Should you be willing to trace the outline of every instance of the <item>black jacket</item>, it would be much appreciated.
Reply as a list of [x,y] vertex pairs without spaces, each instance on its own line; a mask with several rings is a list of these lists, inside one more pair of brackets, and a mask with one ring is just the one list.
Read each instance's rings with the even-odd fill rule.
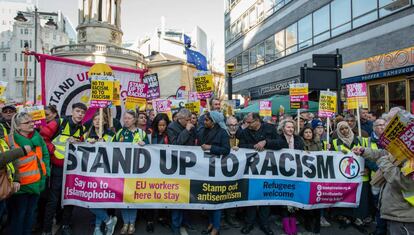
[[270,149],[275,149],[275,144],[276,142],[278,137],[275,129],[274,126],[266,123],[261,123],[261,127],[256,131],[246,128],[237,133],[237,135],[239,139],[239,147],[241,148],[245,148],[254,149],[254,145],[261,141],[266,140],[266,143],[265,148]]
[[199,131],[197,141],[200,146],[204,144],[212,145],[211,146],[210,153],[216,155],[228,155],[230,152],[230,145],[229,136],[226,131],[216,124],[212,129],[208,129],[204,127],[202,127]]
[[[274,148],[272,149],[278,150],[284,148],[284,149],[288,149],[289,147],[289,145],[286,139],[284,134],[280,134],[274,143]],[[294,135],[294,149],[299,150],[304,150],[304,144],[303,139],[299,136]]]
[[189,131],[179,123],[176,120],[168,125],[167,132],[168,136],[169,144],[175,145],[179,145],[194,146],[195,144],[195,128],[194,128],[190,131]]

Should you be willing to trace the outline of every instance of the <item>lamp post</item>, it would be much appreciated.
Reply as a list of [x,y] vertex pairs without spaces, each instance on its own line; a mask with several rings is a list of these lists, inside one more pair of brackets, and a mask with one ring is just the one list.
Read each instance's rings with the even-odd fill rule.
[[232,74],[233,74],[235,70],[234,65],[234,63],[228,63],[227,65],[226,63],[226,68],[228,76],[228,84],[227,82],[228,88],[228,100],[232,100],[233,91],[232,88],[233,83],[232,80]]
[[[34,17],[33,15],[34,21],[34,52],[37,53],[38,23],[38,17],[41,16],[49,16],[49,17],[58,15],[57,13],[39,12],[37,7],[35,5],[34,13],[33,11]],[[34,87],[34,104],[36,104],[36,99],[37,99],[36,95],[37,91],[37,61],[35,58],[34,61],[33,67],[34,73],[33,79]],[[17,15],[14,19],[19,22],[26,22],[28,21],[24,14],[32,14],[29,12],[23,12],[19,11]],[[46,24],[46,25],[56,27],[57,29],[57,24],[54,22],[52,18],[49,18],[47,23]],[[27,65],[25,65],[25,75],[26,73],[25,83],[27,83]],[[29,55],[28,47],[26,48],[25,46],[25,56]],[[26,87],[23,88],[26,89]]]

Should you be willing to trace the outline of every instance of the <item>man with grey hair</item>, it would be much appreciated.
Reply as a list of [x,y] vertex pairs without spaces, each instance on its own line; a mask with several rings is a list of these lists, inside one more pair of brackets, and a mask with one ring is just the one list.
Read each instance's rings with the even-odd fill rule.
[[[168,125],[167,131],[168,135],[169,143],[175,145],[194,146],[196,137],[195,129],[194,125],[190,122],[191,120],[191,112],[187,109],[184,108],[179,111],[176,116],[177,119]],[[180,235],[180,229],[183,222],[183,210],[175,209],[171,211],[172,222],[171,224],[172,230],[174,235]]]

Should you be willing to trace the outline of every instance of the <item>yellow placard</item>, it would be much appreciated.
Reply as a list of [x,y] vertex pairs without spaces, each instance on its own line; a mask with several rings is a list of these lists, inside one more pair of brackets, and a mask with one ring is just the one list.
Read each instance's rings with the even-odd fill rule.
[[113,100],[114,90],[113,92],[114,86],[114,82],[112,81],[95,80],[91,81],[91,100],[111,101]]
[[32,117],[32,118],[34,121],[41,120],[45,119],[46,118],[45,111],[44,109],[40,110],[36,110],[30,113]]
[[110,66],[106,64],[102,63],[95,63],[90,69],[88,73],[88,76],[113,76],[113,72]]
[[194,102],[190,102],[185,104],[185,108],[189,110],[190,112],[194,112],[197,113],[198,116],[200,114],[200,110],[201,104],[200,106],[200,101],[196,101]]
[[368,108],[368,98],[366,97],[350,97],[352,98],[347,98],[347,108],[350,109],[357,109],[358,107],[358,106],[362,108]]
[[144,111],[146,108],[146,103],[147,105],[146,99],[142,98],[128,97],[126,99],[125,106],[126,110],[136,110],[138,107],[140,111]]
[[330,116],[336,113],[337,101],[337,97],[335,92],[325,91],[321,91],[320,95],[319,106],[319,116],[324,117]]
[[200,93],[206,92],[210,92],[214,91],[213,75],[211,74],[205,74],[207,75],[198,76],[194,77],[194,81],[196,89],[197,92]]
[[114,86],[113,89],[113,100],[112,105],[117,106],[121,106],[121,102],[120,95],[121,91],[120,90],[120,82],[119,80],[115,80],[113,86]]
[[150,202],[159,203],[189,203],[190,184],[190,180],[186,179],[157,179],[133,178],[125,179],[124,186],[124,202],[131,203],[152,203]]

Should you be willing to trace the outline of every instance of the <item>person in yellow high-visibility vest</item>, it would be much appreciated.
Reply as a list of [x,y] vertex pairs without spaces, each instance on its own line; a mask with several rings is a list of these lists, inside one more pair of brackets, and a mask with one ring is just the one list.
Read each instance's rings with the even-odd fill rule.
[[[83,142],[85,129],[82,122],[88,107],[82,103],[74,103],[72,106],[71,116],[63,118],[57,119],[48,123],[41,129],[40,133],[48,146],[49,151],[51,155],[51,165],[52,167],[50,181],[50,192],[48,196],[45,214],[43,221],[43,233],[49,235],[52,231],[53,219],[58,205],[61,199],[63,176],[63,168],[66,146],[67,142],[71,143],[78,142]],[[73,207],[68,205],[63,207],[62,224],[62,234],[68,235],[71,234],[71,230],[70,226]]]
[[[369,217],[369,195],[370,191],[369,176],[366,169],[363,173],[362,177],[363,182],[359,207],[353,209],[343,208],[336,210],[340,221],[343,223],[342,226],[347,226],[351,224],[351,222],[359,229],[363,232],[365,232],[363,227],[365,219]],[[358,138],[354,133],[349,125],[346,121],[342,121],[337,124],[336,133],[337,137],[331,141],[330,146],[332,151],[337,151],[345,153],[349,153],[355,147],[364,146],[364,143],[367,141],[366,138]]]

